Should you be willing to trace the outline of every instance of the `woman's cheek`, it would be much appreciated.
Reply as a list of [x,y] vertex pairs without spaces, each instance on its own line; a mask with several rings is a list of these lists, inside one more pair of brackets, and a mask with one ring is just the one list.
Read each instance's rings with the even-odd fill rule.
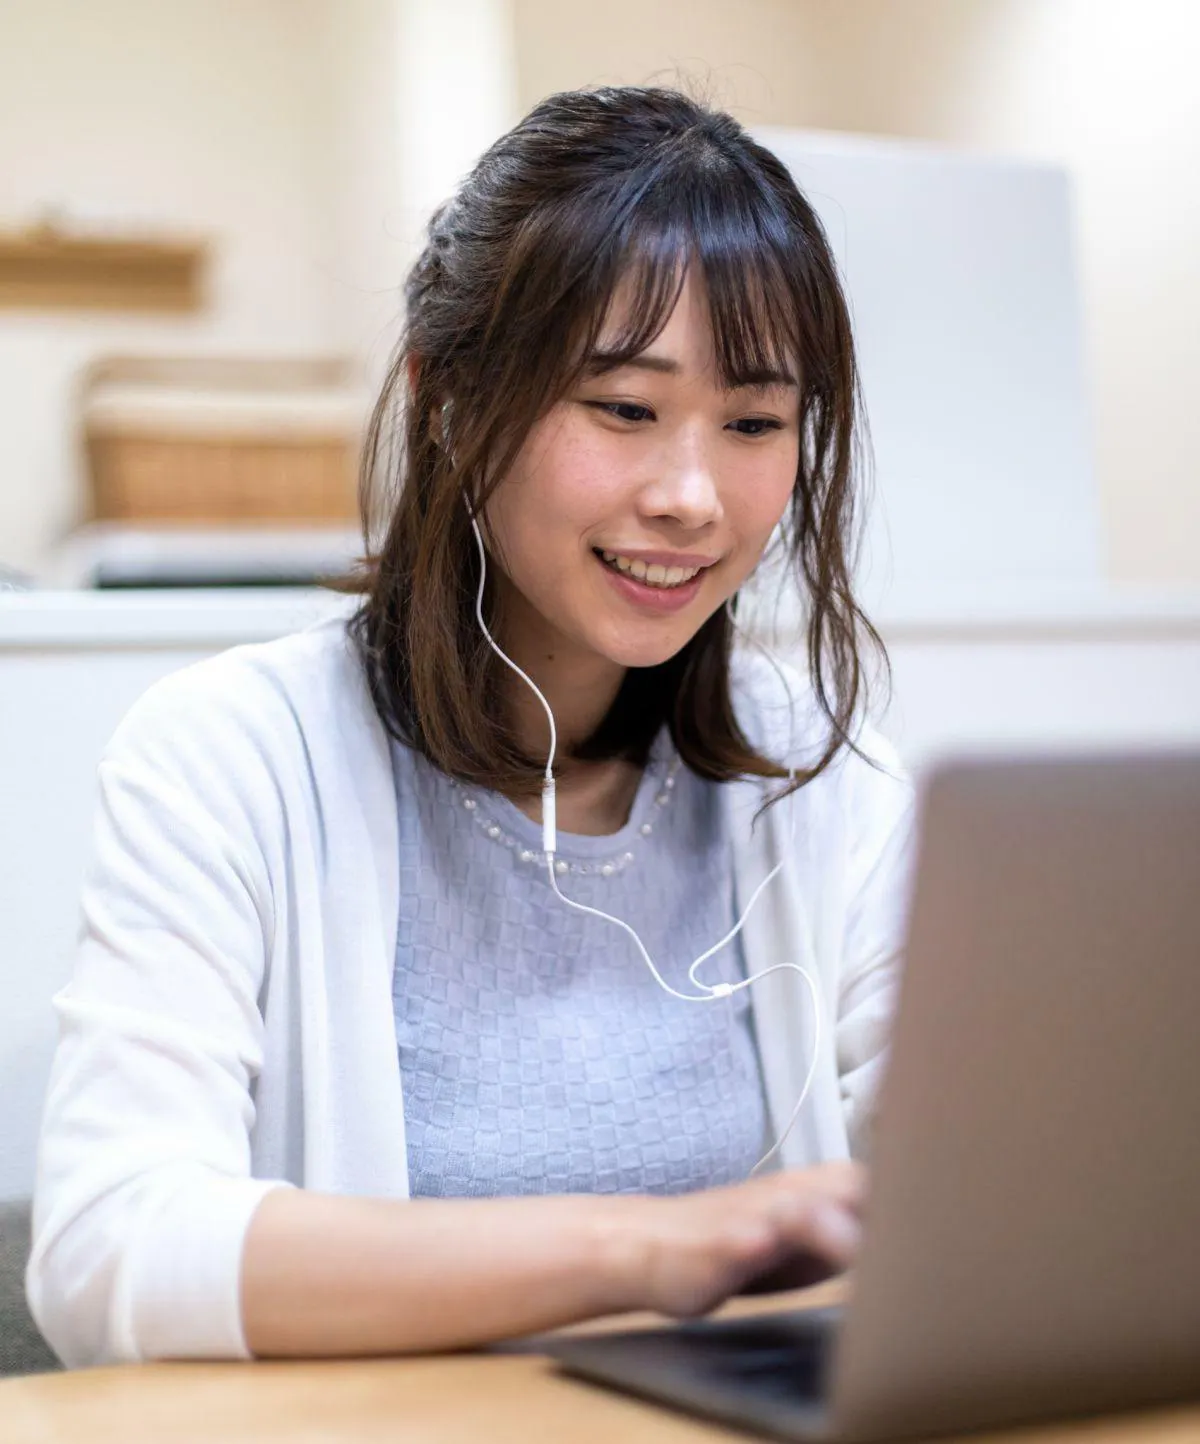
[[629,459],[620,448],[603,441],[592,441],[579,447],[561,470],[557,499],[560,505],[565,501],[580,528],[587,529],[605,521],[620,507],[624,494],[628,489]]

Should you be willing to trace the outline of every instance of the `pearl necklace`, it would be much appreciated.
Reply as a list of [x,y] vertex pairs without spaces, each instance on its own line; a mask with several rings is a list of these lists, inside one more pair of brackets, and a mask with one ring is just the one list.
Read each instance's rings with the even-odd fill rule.
[[[482,807],[479,796],[452,777],[451,784],[459,795],[460,804],[488,839],[506,847],[516,855],[520,863],[543,870],[546,864],[546,855],[543,851],[530,849],[523,841],[514,837]],[[606,858],[585,862],[575,862],[559,857],[555,859],[554,867],[557,875],[596,875],[606,878],[619,874],[634,860],[634,852],[624,851]],[[639,825],[638,834],[647,839],[653,834],[656,817],[668,804],[676,784],[676,775],[682,761],[676,752],[672,759],[654,799],[654,807],[660,810]]]

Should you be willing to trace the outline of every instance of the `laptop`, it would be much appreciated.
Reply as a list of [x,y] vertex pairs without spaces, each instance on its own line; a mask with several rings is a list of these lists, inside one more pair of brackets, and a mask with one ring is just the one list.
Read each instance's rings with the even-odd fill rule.
[[920,788],[918,855],[901,998],[875,1128],[864,1242],[846,1308],[549,1340],[546,1348],[572,1374],[781,1439],[863,1444],[1200,1398],[1200,753],[960,761],[938,766]]

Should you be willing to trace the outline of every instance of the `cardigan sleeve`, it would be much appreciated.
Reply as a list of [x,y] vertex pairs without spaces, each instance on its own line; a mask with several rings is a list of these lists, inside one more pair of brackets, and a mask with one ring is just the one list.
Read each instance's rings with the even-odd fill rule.
[[898,994],[915,840],[913,790],[891,747],[874,734],[864,740],[871,764],[855,756],[846,760],[850,781],[846,801],[847,844],[844,929],[837,1015],[836,1050],[844,1119],[852,1155],[862,1158],[868,1154],[872,1121]]
[[243,1357],[248,1353],[240,1322],[241,1245],[252,1214],[274,1181],[251,1179],[252,1084],[261,1067],[263,1025],[258,1003],[273,924],[268,870],[256,842],[253,796],[266,769],[190,669],[155,685],[127,716],[100,763],[91,863],[82,895],[81,937],[72,980],[55,1000],[61,1030],[43,1117],[27,1288],[32,1313],[56,1352],[69,1367],[168,1356]]

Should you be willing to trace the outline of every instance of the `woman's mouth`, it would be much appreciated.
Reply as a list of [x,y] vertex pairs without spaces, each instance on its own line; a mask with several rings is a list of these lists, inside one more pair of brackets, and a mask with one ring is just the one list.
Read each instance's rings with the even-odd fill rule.
[[607,551],[597,549],[596,553],[609,568],[629,577],[652,589],[669,590],[685,585],[706,568],[698,566],[688,567],[653,564],[648,565],[643,561]]
[[704,584],[705,575],[712,566],[668,566],[661,564],[651,564],[613,552],[595,548],[594,553],[616,593],[624,600],[644,612],[671,614],[682,610],[692,602]]

